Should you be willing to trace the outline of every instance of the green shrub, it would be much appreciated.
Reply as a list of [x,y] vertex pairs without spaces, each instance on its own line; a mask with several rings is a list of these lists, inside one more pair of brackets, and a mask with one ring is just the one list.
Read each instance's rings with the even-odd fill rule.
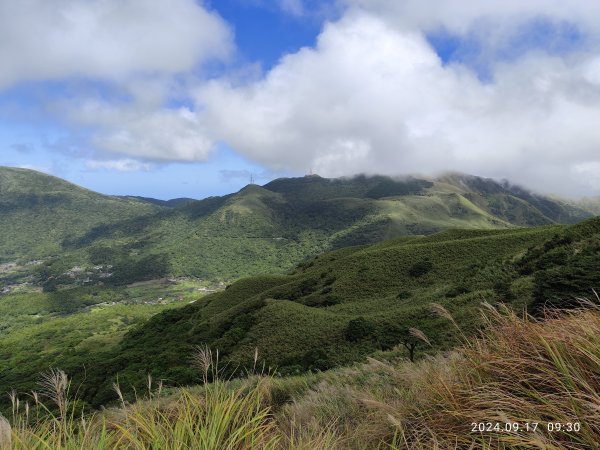
[[426,259],[416,263],[412,265],[409,269],[409,275],[416,278],[423,276],[430,272],[433,268],[433,264],[430,260]]
[[376,328],[374,324],[370,321],[361,316],[356,319],[350,320],[347,327],[345,332],[345,336],[348,341],[354,342],[369,338],[373,336],[375,332]]
[[412,297],[412,292],[407,290],[400,290],[396,296],[396,298],[403,300],[403,299],[407,299],[411,297]]
[[459,285],[452,288],[446,292],[445,296],[449,298],[454,298],[460,295],[465,294],[471,292],[468,288],[463,285]]
[[595,255],[577,255],[561,265],[552,267],[535,273],[534,278],[534,301],[532,305],[532,311],[539,311],[548,306],[563,308],[575,307],[581,304],[580,298],[595,299],[594,289],[598,293],[600,289],[600,258]]
[[332,368],[334,365],[330,360],[326,352],[322,349],[317,348],[309,350],[305,353],[302,359],[302,363],[306,371],[307,370],[318,370],[323,371]]

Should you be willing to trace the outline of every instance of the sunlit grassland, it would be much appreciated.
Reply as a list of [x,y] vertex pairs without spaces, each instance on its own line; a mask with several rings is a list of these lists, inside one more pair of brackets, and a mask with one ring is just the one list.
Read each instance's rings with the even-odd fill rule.
[[195,279],[183,279],[175,282],[160,280],[140,283],[118,288],[111,288],[94,286],[73,288],[50,293],[38,292],[4,295],[0,299],[0,373],[3,384],[6,388],[29,389],[39,373],[57,365],[66,368],[79,368],[83,365],[94,363],[91,353],[110,351],[131,328],[144,322],[161,311],[186,305],[193,301],[200,301],[206,292],[199,289],[219,288]]
[[[30,309],[5,320],[7,328],[11,321],[30,321],[18,337],[7,342],[7,365],[1,381],[4,391],[14,386],[30,389],[38,373],[51,365],[64,367],[82,387],[81,398],[96,408],[115,400],[112,384],[118,375],[125,385],[141,390],[147,373],[173,387],[197,383],[197,375],[189,366],[189,356],[196,345],[207,345],[219,351],[223,362],[231,369],[227,376],[236,375],[251,364],[251,356],[257,347],[266,366],[283,375],[299,374],[353,364],[381,351],[403,344],[404,355],[417,359],[451,349],[462,337],[448,322],[429,314],[429,303],[440,303],[454,316],[466,336],[476,334],[483,324],[477,309],[481,301],[506,302],[519,311],[550,298],[561,299],[589,294],[597,279],[597,253],[600,246],[600,221],[593,219],[577,225],[497,230],[451,230],[429,236],[399,238],[377,244],[345,248],[309,259],[287,274],[254,276],[230,284],[226,289],[194,301],[201,292],[192,286],[157,282],[140,282],[124,287],[97,289],[91,286],[37,294],[36,301],[22,303]],[[54,321],[37,328],[32,324],[45,321],[36,310],[43,306]],[[417,328],[428,336],[428,346],[415,341],[410,329]],[[18,310],[17,296],[8,296],[5,311]],[[110,317],[113,304],[126,305],[115,317]],[[40,358],[27,358],[27,341]],[[81,312],[81,323],[67,315]],[[88,329],[83,313],[90,313]],[[11,350],[21,359],[15,360]]]
[[[547,313],[543,319],[522,316],[503,306],[495,308],[482,304],[485,325],[478,338],[465,338],[460,346],[445,354],[411,363],[396,349],[378,354],[366,363],[340,369],[294,377],[278,378],[261,370],[261,354],[254,353],[254,368],[245,378],[228,381],[219,377],[218,356],[206,348],[197,348],[194,367],[204,384],[189,388],[164,390],[160,382],[148,378],[145,389],[133,404],[127,403],[122,395],[123,385],[113,386],[121,399],[119,405],[101,412],[82,414],[74,397],[74,387],[60,371],[47,372],[35,394],[12,394],[12,407],[7,420],[0,418],[0,447],[11,449],[61,449],[65,448],[132,449],[160,448],[165,450],[190,448],[223,449],[464,449],[595,449],[600,439],[600,378],[600,311],[593,306],[569,312]],[[441,305],[430,305],[431,313],[452,323],[454,319]],[[489,429],[477,429],[479,423],[492,425]],[[213,383],[207,383],[209,372]]]

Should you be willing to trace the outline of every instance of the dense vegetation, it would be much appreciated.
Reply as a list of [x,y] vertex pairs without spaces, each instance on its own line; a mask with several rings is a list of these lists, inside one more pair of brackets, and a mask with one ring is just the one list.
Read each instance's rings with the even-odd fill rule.
[[111,350],[128,330],[164,310],[185,305],[200,298],[210,288],[218,288],[196,280],[158,280],[120,287],[83,286],[52,292],[43,292],[31,290],[0,297],[0,384],[3,394],[0,398],[0,405],[6,404],[8,399],[4,394],[11,389],[28,390],[33,386],[41,373],[59,365],[68,370],[79,373],[95,363],[92,355],[101,350]]
[[[323,255],[302,264],[292,274],[251,277],[234,283],[222,292],[213,294],[182,308],[165,311],[129,331],[111,349],[98,348],[60,365],[68,369],[83,386],[81,392],[84,399],[97,406],[114,400],[112,383],[117,375],[124,385],[142,388],[147,373],[172,385],[197,383],[198,375],[188,362],[196,345],[208,345],[219,354],[230,376],[252,365],[252,354],[257,347],[266,365],[284,376],[312,370],[323,370],[360,360],[368,355],[401,345],[411,358],[451,348],[461,335],[450,323],[430,314],[429,303],[436,302],[447,308],[461,325],[462,333],[473,334],[481,326],[478,310],[481,300],[510,302],[517,309],[528,307],[534,312],[550,297],[563,306],[573,306],[577,296],[591,297],[600,283],[595,257],[600,236],[600,219],[592,219],[577,225],[496,231],[449,231],[427,237],[404,237],[374,245],[347,248]],[[19,372],[21,386],[34,383],[33,377]],[[428,335],[428,345],[424,345],[414,333],[415,328]],[[578,278],[570,276],[573,269],[588,276]],[[87,365],[83,380],[81,365]],[[548,284],[548,273],[552,273],[552,283]]]
[[[112,384],[118,377],[124,386],[142,389],[147,373],[169,385],[197,384],[199,372],[190,366],[190,356],[199,344],[219,352],[225,376],[237,376],[252,365],[255,348],[276,376],[322,371],[363,360],[366,356],[395,349],[411,360],[452,348],[462,336],[475,334],[482,325],[478,311],[481,300],[510,302],[515,309],[526,308],[539,315],[545,306],[575,307],[599,285],[600,220],[594,219],[567,226],[589,215],[584,209],[561,201],[539,196],[508,184],[462,175],[450,175],[431,181],[412,178],[362,177],[330,180],[316,176],[276,180],[262,187],[251,184],[236,194],[197,201],[182,199],[171,201],[99,195],[32,171],[0,168],[0,373],[0,391],[33,389],[40,372],[61,366],[80,388],[81,402],[97,408],[116,399]],[[230,284],[226,290],[203,298],[199,287],[214,287],[215,280],[235,280],[247,275],[255,275]],[[448,321],[430,314],[431,301],[448,309],[462,328],[460,332]]]
[[64,251],[62,244],[65,239],[70,239],[83,234],[96,226],[135,217],[144,217],[156,213],[158,207],[149,203],[131,198],[108,197],[78,187],[57,178],[29,170],[24,169],[0,167],[0,264],[8,262],[25,262],[59,254]]
[[533,226],[557,223],[573,223],[591,215],[584,209],[558,200],[536,195],[522,189],[490,180],[462,175],[450,175],[431,181],[414,178],[394,179],[381,176],[327,179],[316,176],[275,180],[263,186],[250,185],[234,194],[197,201],[182,199],[167,201],[130,197],[108,197],[79,188],[56,178],[24,169],[0,168],[0,263],[15,263],[21,266],[21,279],[5,279],[0,272],[0,286],[18,284],[31,274],[29,263],[44,259],[45,270],[36,272],[38,282],[50,281],[48,288],[53,289],[65,283],[64,272],[77,265],[87,268],[101,264],[114,266],[112,280],[102,280],[116,285],[168,275],[228,280],[263,273],[284,273],[304,259],[336,248],[373,243],[396,236],[429,234],[451,228],[474,229],[504,229],[516,226]]
[[[479,338],[468,341],[454,351],[415,364],[398,357],[395,349],[365,363],[344,369],[281,379],[268,375],[253,375],[244,380],[224,381],[218,376],[218,365],[214,353],[200,348],[196,355],[198,374],[212,373],[214,382],[198,387],[165,393],[161,384],[149,378],[142,399],[128,406],[121,396],[121,406],[92,415],[82,415],[65,373],[56,370],[45,374],[35,396],[12,394],[11,424],[0,416],[0,447],[11,449],[33,449],[92,448],[96,449],[139,448],[182,449],[186,448],[271,449],[417,449],[430,448],[453,449],[547,449],[552,448],[595,449],[600,441],[600,379],[600,312],[596,309],[549,316],[543,321],[518,316],[505,307],[495,310],[487,304],[486,315],[487,326]],[[433,311],[452,322],[454,318],[438,305],[433,305]]]

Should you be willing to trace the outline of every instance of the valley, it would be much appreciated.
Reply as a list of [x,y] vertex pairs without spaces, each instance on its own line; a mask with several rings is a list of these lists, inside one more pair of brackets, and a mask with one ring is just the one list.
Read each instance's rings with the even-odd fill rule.
[[[545,307],[573,308],[592,296],[599,283],[600,221],[584,205],[537,195],[506,183],[453,173],[436,179],[365,177],[326,180],[317,176],[272,181],[264,186],[250,185],[234,194],[200,200],[157,201],[145,198],[107,197],[84,190],[48,176],[18,169],[0,169],[2,239],[0,250],[0,392],[30,392],[38,386],[40,375],[55,367],[65,371],[77,388],[78,408],[97,410],[124,401],[134,402],[151,378],[170,392],[202,383],[201,374],[190,358],[202,347],[218,354],[221,369],[204,381],[242,380],[258,366],[285,385],[296,380],[310,384],[375,358],[415,363],[446,354],[487,327],[482,305],[502,305],[540,317]],[[0,409],[10,411],[9,396],[0,401]],[[436,310],[453,318],[441,317]]]
[[0,168],[0,227],[3,231],[0,247],[0,264],[15,264],[23,268],[9,279],[0,271],[0,283],[5,286],[16,281],[17,275],[26,281],[48,282],[48,289],[54,285],[71,284],[70,270],[79,266],[87,272],[98,266],[111,266],[112,277],[103,281],[114,285],[169,276],[187,276],[223,281],[264,273],[284,273],[305,259],[336,248],[373,243],[398,236],[431,234],[447,229],[495,229],[577,222],[594,214],[579,204],[537,195],[510,184],[466,175],[452,174],[429,180],[410,177],[400,179],[360,176],[352,178],[327,179],[316,176],[275,180],[263,186],[249,185],[234,194],[200,200],[186,199],[170,202],[142,198],[105,196],[77,187],[57,178],[25,169]]
[[599,1],[337,0],[24,0],[0,0],[0,373],[0,450],[600,450],[600,5]]

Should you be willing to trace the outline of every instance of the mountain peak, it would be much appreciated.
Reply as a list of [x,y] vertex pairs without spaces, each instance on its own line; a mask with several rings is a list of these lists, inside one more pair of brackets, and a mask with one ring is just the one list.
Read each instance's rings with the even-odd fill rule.
[[60,192],[76,190],[91,192],[57,177],[45,173],[30,169],[13,167],[0,166],[0,194],[15,193],[37,193]]

